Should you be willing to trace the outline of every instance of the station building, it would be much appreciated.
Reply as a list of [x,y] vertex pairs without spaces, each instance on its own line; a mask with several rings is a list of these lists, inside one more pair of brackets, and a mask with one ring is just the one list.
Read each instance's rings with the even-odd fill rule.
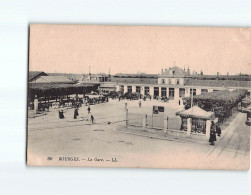
[[111,81],[116,87],[116,91],[120,91],[124,93],[136,92],[143,95],[149,95],[153,97],[153,98],[165,96],[172,100],[178,100],[184,97],[189,97],[193,92],[193,95],[201,95],[199,94],[210,92],[222,90],[228,90],[232,91],[236,89],[244,89],[248,90],[248,96],[250,96],[251,76],[249,75],[221,75],[218,73],[215,75],[205,75],[201,72],[200,74],[195,73],[191,74],[189,68],[186,70],[176,66],[164,70],[162,69],[160,75],[154,74],[116,74],[111,77]]

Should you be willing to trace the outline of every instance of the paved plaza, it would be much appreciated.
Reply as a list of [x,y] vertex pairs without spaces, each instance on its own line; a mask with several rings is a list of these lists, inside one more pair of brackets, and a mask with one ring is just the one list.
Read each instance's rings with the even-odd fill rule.
[[227,169],[235,169],[236,166],[240,169],[246,169],[249,167],[250,135],[250,128],[245,125],[246,113],[237,113],[227,121],[223,128],[222,137],[217,139],[215,146],[210,146],[207,140],[196,141],[191,139],[171,136],[165,136],[151,132],[143,131],[136,127],[126,127],[126,121],[125,102],[130,113],[134,113],[151,114],[153,105],[165,107],[165,114],[172,120],[179,120],[175,113],[183,109],[183,106],[179,106],[178,102],[173,101],[167,102],[163,102],[155,100],[142,101],[142,108],[138,106],[138,100],[131,101],[114,99],[106,103],[91,105],[91,114],[95,117],[94,124],[90,124],[90,115],[87,114],[87,107],[84,106],[79,109],[79,117],[75,120],[73,119],[74,109],[64,109],[65,119],[58,119],[58,109],[51,108],[47,114],[28,119],[28,148],[27,153],[30,165],[46,165],[51,166],[55,165],[68,166],[126,167],[187,168],[201,169],[202,168]]

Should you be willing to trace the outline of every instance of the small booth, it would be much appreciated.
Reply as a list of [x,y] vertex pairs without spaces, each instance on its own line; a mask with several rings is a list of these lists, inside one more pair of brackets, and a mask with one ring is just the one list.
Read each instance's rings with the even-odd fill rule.
[[193,107],[187,110],[183,110],[176,113],[176,115],[180,116],[182,121],[180,130],[185,131],[187,131],[187,135],[189,135],[192,133],[190,132],[196,133],[200,133],[209,136],[210,132],[211,121],[216,121],[215,118],[214,112],[208,112],[202,109],[197,106],[193,106]]

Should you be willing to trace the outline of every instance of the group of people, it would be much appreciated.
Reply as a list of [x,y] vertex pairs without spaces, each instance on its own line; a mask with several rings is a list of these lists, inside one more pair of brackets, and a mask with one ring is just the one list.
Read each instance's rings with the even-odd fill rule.
[[[90,114],[91,114],[90,117],[90,121],[93,125],[94,121],[94,117],[91,113],[91,109],[89,104],[87,110],[89,115]],[[77,119],[77,118],[79,115],[78,108],[76,108],[75,107],[74,112],[73,118],[76,119]],[[65,117],[64,118],[64,114],[63,110],[60,110],[59,113],[59,119],[64,119]]]
[[217,141],[216,137],[216,133],[220,138],[221,134],[221,130],[220,126],[216,125],[212,120],[210,131],[210,137],[209,139],[210,145],[215,145],[215,143],[213,142]]

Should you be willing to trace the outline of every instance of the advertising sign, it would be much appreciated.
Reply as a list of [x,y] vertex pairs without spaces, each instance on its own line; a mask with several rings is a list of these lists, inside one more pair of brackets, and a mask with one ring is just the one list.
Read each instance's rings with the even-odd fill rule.
[[164,107],[162,106],[153,106],[153,114],[158,114],[162,112],[164,113]]

